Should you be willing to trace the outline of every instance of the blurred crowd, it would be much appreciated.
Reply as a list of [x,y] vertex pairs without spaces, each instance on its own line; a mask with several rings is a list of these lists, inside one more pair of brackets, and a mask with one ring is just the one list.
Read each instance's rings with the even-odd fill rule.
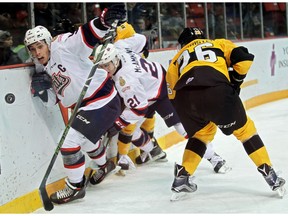
[[[135,3],[129,2],[126,6],[128,17],[128,21],[134,28],[137,33],[143,34],[147,37],[149,49],[168,48],[177,46],[177,39],[181,31],[185,27],[200,27],[209,39],[222,38],[226,38],[231,40],[248,39],[258,39],[279,36],[287,36],[287,28],[286,3],[232,3],[230,2],[224,3],[143,3],[139,2]],[[33,26],[42,25],[48,28],[54,36],[63,32],[73,31],[79,26],[94,17],[99,16],[104,7],[114,3],[78,3],[74,2],[70,3],[16,3],[1,3],[0,12],[1,48],[0,65],[15,64],[19,61],[23,62],[27,61],[28,56],[23,45],[24,32]],[[15,54],[18,56],[17,60],[13,57],[9,58]],[[240,14],[243,16],[240,20]],[[5,41],[9,39],[9,43]]]

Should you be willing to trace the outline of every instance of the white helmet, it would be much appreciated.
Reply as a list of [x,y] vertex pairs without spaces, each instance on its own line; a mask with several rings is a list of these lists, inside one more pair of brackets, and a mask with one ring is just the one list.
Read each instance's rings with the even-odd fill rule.
[[[104,52],[102,57],[100,61],[99,62],[100,66],[102,64],[110,63],[108,62],[112,61],[116,68],[118,65],[119,60],[118,56],[118,52],[114,45],[110,43],[109,43],[104,50],[101,51]],[[97,59],[100,54],[101,50],[103,46],[104,45],[99,45],[96,50],[95,52],[94,61]]]
[[52,37],[49,31],[45,27],[41,26],[35,26],[37,27],[28,30],[25,35],[24,43],[27,48],[28,48],[28,46],[36,42],[43,40],[46,42],[50,50],[51,40],[52,42]]

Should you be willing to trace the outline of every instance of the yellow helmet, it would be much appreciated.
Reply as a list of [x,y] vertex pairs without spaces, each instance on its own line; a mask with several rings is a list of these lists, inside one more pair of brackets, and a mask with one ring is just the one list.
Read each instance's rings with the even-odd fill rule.
[[114,41],[116,42],[117,40],[122,39],[128,38],[132,36],[136,33],[132,25],[127,23],[126,21],[125,23],[124,23],[117,27],[117,31],[116,29],[117,34]]

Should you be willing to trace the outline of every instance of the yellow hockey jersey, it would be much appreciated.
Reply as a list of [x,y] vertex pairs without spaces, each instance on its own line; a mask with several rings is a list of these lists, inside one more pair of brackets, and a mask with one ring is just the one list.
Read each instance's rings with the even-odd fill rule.
[[189,86],[215,86],[223,83],[229,83],[230,79],[228,71],[228,67],[233,67],[233,70],[238,74],[245,77],[254,59],[254,55],[249,53],[246,47],[238,46],[229,40],[223,39],[210,40],[208,39],[197,39],[192,41],[181,49],[173,58],[167,70],[166,79],[168,87],[168,94],[170,99],[174,99],[177,90]]

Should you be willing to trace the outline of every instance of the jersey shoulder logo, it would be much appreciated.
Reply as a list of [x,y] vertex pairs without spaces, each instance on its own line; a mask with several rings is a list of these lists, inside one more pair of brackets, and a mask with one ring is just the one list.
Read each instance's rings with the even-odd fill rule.
[[127,82],[123,79],[124,78],[120,76],[119,79],[119,83],[122,88],[126,83]]

